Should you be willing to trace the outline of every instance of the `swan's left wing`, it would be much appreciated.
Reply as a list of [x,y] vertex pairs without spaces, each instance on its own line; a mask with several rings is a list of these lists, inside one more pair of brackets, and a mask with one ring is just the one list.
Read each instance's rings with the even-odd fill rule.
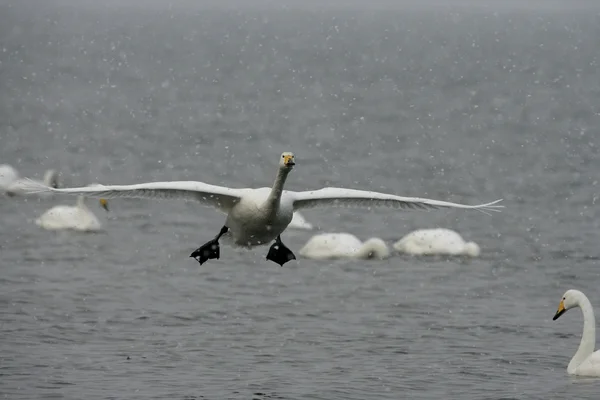
[[240,200],[244,190],[206,184],[202,182],[190,181],[155,182],[130,185],[97,185],[75,188],[64,188],[58,189],[27,179],[24,188],[26,193],[51,192],[92,197],[111,198],[123,197],[128,198],[144,198],[165,199],[178,198],[197,201],[204,205],[211,206],[220,210],[226,212],[236,203]]
[[331,187],[313,191],[293,192],[287,192],[293,199],[293,204],[294,210],[324,206],[351,207],[384,207],[408,209],[426,209],[449,208],[475,209],[485,213],[491,211],[498,212],[505,206],[497,205],[502,199],[497,200],[489,203],[477,205],[468,205],[443,201],[422,198],[404,197],[384,193],[358,190],[341,188],[333,188]]

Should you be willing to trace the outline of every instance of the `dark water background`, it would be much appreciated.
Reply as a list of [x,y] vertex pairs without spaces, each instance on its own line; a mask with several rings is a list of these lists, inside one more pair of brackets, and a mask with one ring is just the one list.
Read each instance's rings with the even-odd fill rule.
[[[108,218],[98,209],[106,228],[101,234],[53,233],[39,229],[32,221],[48,207],[75,202],[70,196],[43,200],[15,198],[0,200],[0,394],[9,399],[276,399],[598,399],[599,380],[568,378],[565,369],[578,344],[583,322],[578,310],[551,322],[561,294],[571,287],[584,291],[596,307],[600,305],[599,235],[600,19],[598,7],[337,7],[163,4],[3,1],[0,6],[0,162],[13,165],[25,176],[40,177],[47,168],[59,168],[64,185],[123,184],[159,180],[196,180],[236,187],[271,185],[280,152],[294,151],[298,163],[289,180],[289,189],[317,188],[328,184],[470,203],[504,198],[505,212],[491,216],[463,211],[412,212],[316,209],[303,214],[323,231],[350,232],[363,239],[375,235],[391,243],[413,229],[441,226],[454,229],[482,246],[482,256],[475,260],[395,256],[383,262],[299,260],[282,268],[264,260],[267,247],[245,252],[223,247],[221,260],[200,266],[187,255],[219,231],[224,217],[208,209],[180,201],[113,200]],[[288,230],[283,239],[296,252],[313,233]]]

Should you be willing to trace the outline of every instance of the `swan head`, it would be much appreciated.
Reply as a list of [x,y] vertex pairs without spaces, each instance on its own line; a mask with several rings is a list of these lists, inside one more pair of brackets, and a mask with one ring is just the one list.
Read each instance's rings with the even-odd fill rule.
[[108,212],[109,210],[108,203],[106,199],[102,198],[100,199],[99,200],[100,206],[106,211]]
[[466,242],[465,245],[464,250],[465,254],[471,257],[478,257],[480,254],[480,247],[474,242]]
[[280,164],[280,168],[284,169],[291,170],[295,164],[294,154],[290,152],[283,152],[281,156],[279,166]]
[[557,310],[552,320],[556,320],[568,310],[575,307],[579,306],[579,300],[581,296],[581,292],[577,290],[567,290],[564,294],[560,302]]
[[[107,199],[103,198],[100,198],[99,201],[100,206],[107,212],[109,211],[108,203]],[[93,183],[86,186],[87,187],[101,187],[104,186],[98,183]]]
[[388,248],[386,244],[382,239],[376,238],[371,238],[363,243],[362,249],[365,253],[364,255],[366,259],[386,259],[390,253]]

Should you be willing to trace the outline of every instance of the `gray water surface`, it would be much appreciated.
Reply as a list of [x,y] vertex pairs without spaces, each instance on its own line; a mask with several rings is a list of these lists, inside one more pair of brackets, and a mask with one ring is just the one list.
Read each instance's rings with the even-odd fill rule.
[[[32,221],[52,205],[75,203],[74,197],[0,199],[0,394],[9,399],[443,399],[598,399],[600,381],[568,377],[565,368],[578,346],[583,317],[577,309],[551,322],[562,293],[569,288],[581,289],[600,308],[598,150],[600,89],[599,56],[600,19],[597,9],[499,10],[492,8],[263,8],[139,5],[86,5],[13,1],[0,4],[0,162],[14,165],[24,176],[41,177],[46,168],[60,169],[63,185],[122,184],[166,180],[195,180],[235,187],[270,186],[281,151],[294,151],[297,163],[287,187],[295,191],[333,185],[474,204],[504,198],[505,211],[490,216],[474,211],[447,210],[425,211],[314,209],[303,214],[323,232],[351,232],[360,238],[381,237],[390,244],[415,228],[448,227],[479,243],[483,252],[479,259],[395,256],[385,261],[312,261],[301,258],[282,267],[265,260],[267,246],[248,251],[222,247],[221,258],[199,266],[188,254],[215,235],[223,223],[223,215],[184,201],[112,200],[110,214],[94,208],[106,228],[99,234],[42,231]],[[296,253],[313,233],[288,230],[282,238]]]

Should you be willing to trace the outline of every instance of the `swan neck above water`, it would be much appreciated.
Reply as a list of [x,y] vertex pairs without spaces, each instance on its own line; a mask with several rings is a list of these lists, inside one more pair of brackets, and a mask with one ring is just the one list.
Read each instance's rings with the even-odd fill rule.
[[57,174],[55,170],[47,170],[44,176],[44,181],[45,185],[55,188],[58,188],[58,178]]
[[578,296],[577,303],[583,312],[584,324],[582,338],[578,349],[568,366],[568,372],[573,371],[594,352],[595,342],[595,318],[592,306],[587,297],[582,293]]
[[285,182],[289,173],[291,169],[286,167],[280,167],[273,185],[268,199],[269,205],[275,209],[278,209]]
[[85,209],[87,209],[87,207],[85,203],[85,197],[83,196],[78,196],[77,199],[76,203],[77,207]]

